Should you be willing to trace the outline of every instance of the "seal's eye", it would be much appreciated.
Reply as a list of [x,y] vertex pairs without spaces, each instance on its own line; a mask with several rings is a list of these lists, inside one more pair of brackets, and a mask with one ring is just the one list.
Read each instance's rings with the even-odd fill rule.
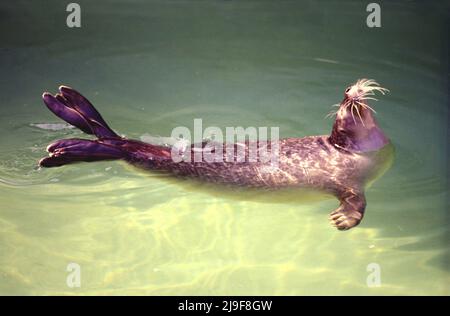
[[345,93],[348,93],[350,91],[350,87],[348,87],[345,91]]

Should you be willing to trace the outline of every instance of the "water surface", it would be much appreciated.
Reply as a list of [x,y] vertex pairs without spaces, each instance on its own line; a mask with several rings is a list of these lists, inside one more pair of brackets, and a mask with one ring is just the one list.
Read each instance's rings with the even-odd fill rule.
[[[367,28],[365,4],[358,1],[124,1],[114,0],[106,4],[79,0],[82,10],[82,28],[70,29],[65,26],[65,4],[58,1],[17,1],[0,4],[0,267],[0,294],[41,294],[258,295],[307,295],[311,294],[398,295],[449,294],[448,226],[448,80],[448,16],[443,15],[448,8],[438,2],[392,2],[382,4],[382,28]],[[71,85],[89,98],[115,130],[133,139],[149,135],[169,136],[175,126],[193,127],[193,118],[202,118],[205,126],[278,126],[282,137],[329,134],[333,122],[323,118],[340,99],[346,86],[361,77],[373,78],[392,91],[373,104],[380,124],[397,148],[394,166],[367,191],[368,209],[362,225],[344,233],[331,228],[326,217],[339,204],[333,198],[293,201],[288,197],[267,201],[255,199],[248,201],[192,184],[169,181],[157,175],[136,170],[120,162],[88,163],[41,170],[36,167],[48,143],[59,138],[84,137],[80,131],[65,126],[45,108],[40,98],[43,91],[55,92],[59,84]],[[73,261],[81,266],[81,288],[67,287],[67,265]],[[381,269],[381,287],[367,287],[368,264],[377,262]]]

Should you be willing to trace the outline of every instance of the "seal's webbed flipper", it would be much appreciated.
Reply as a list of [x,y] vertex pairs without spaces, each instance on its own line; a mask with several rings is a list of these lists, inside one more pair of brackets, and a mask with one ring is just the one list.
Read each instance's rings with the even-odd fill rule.
[[105,144],[100,141],[96,140],[72,139],[65,139],[63,140],[59,140],[51,144],[46,148],[50,155],[49,157],[44,158],[39,161],[39,165],[43,167],[55,167],[77,162],[88,162],[106,160],[114,160],[124,158],[126,155],[120,148]]
[[68,123],[78,128],[84,132],[88,134],[93,134],[92,128],[84,117],[80,113],[64,104],[61,99],[50,94],[46,92],[42,96],[44,102],[47,106],[54,114],[62,119]]
[[334,211],[330,214],[329,218],[333,226],[340,230],[347,230],[359,224],[363,218],[366,205],[366,202],[364,192],[352,188],[348,188],[337,193],[338,198],[341,203],[339,207]]
[[53,113],[67,122],[79,128],[87,134],[94,134],[99,138],[120,138],[107,124],[98,112],[90,102],[78,92],[71,88],[66,86],[60,86],[60,92],[54,96],[47,92],[43,94],[43,98],[44,102]]
[[90,161],[111,160],[126,158],[127,154],[121,149],[121,141],[125,141],[109,127],[98,112],[88,100],[79,93],[71,88],[62,85],[59,89],[60,93],[53,95],[47,92],[43,94],[43,101],[54,114],[70,124],[78,128],[88,134],[92,134],[98,137],[98,140],[71,139],[59,140],[51,144],[47,147],[47,151],[50,153],[49,157],[44,158],[39,161],[39,165],[43,167],[54,167],[81,161],[90,162]]

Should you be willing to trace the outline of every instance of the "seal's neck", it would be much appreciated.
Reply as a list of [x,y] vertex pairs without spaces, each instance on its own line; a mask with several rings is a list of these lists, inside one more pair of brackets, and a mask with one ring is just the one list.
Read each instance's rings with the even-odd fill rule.
[[389,140],[378,125],[372,113],[369,109],[359,106],[357,108],[353,108],[353,114],[350,106],[341,105],[340,108],[336,114],[336,118],[329,140],[331,144],[338,148],[357,153],[361,153],[373,151],[377,151],[389,143]]

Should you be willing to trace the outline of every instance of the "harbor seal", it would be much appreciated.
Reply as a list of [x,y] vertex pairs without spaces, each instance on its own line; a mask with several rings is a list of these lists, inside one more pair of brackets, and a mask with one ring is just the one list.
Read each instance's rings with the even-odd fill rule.
[[[87,162],[105,160],[123,160],[138,167],[150,170],[157,170],[183,177],[195,178],[204,181],[222,184],[271,190],[286,188],[307,188],[324,191],[335,195],[340,203],[339,207],[330,214],[329,219],[338,230],[346,230],[360,224],[366,208],[365,189],[367,185],[385,171],[391,156],[393,145],[375,121],[373,110],[367,103],[377,91],[385,95],[388,90],[379,86],[374,80],[360,79],[345,90],[344,97],[336,112],[331,114],[336,117],[330,135],[280,139],[278,143],[278,164],[274,167],[270,162],[228,161],[217,162],[173,161],[171,147],[151,144],[122,137],[112,130],[88,100],[72,88],[62,85],[55,96],[47,92],[43,94],[44,103],[54,114],[88,134],[96,135],[97,139],[66,139],[58,140],[48,146],[49,156],[40,160],[39,165],[43,167],[55,167],[77,162]],[[247,152],[252,144],[248,141],[243,145]],[[194,145],[188,149],[194,155]],[[258,142],[257,146],[269,144]]]

